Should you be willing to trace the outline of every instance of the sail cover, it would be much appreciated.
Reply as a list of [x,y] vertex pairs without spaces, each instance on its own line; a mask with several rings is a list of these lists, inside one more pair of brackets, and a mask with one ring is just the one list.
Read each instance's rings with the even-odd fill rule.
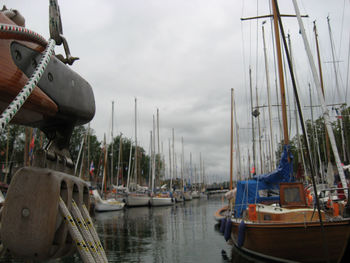
[[[244,181],[237,181],[237,192],[235,204],[235,217],[241,217],[243,210],[244,212],[248,204],[252,204],[269,201],[279,201],[279,195],[271,196],[261,196],[259,193],[260,190],[279,190],[279,183],[286,182],[294,182],[293,173],[293,168],[292,164],[293,156],[289,150],[290,146],[285,145],[283,150],[280,162],[277,169],[270,173],[255,176],[253,179]],[[288,162],[288,154],[290,160]]]

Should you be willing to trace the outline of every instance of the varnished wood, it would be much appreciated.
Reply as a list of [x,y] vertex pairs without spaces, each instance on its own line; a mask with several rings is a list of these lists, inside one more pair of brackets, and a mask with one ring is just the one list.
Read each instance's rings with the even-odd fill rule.
[[[298,223],[276,223],[272,224],[256,223],[245,223],[245,230],[243,248],[266,255],[290,260],[306,262],[325,262],[326,258],[323,252],[322,235],[319,222],[300,222]],[[324,225],[327,245],[331,262],[338,262],[344,253],[350,234],[350,219],[337,222],[325,222]],[[232,227],[232,239],[237,246],[239,222],[233,222]]]
[[[14,64],[10,50],[10,45],[15,40],[7,38],[4,33],[0,37],[0,112],[2,112],[16,96],[25,85],[28,80],[27,76]],[[50,116],[54,116],[58,110],[57,105],[38,87],[36,87],[28,99],[13,120],[13,123],[25,124],[30,125],[40,121]],[[45,48],[35,43],[21,40],[22,41],[17,41],[37,51],[42,52]],[[0,23],[13,24],[13,22],[0,12]]]

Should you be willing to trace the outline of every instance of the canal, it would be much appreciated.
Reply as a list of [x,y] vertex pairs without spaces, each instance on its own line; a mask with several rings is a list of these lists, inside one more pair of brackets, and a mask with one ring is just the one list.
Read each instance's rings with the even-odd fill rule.
[[[109,262],[165,262],[169,263],[174,262],[199,262],[203,263],[222,262],[256,262],[256,260],[251,260],[243,257],[232,248],[232,246],[225,241],[223,235],[220,233],[213,216],[216,210],[222,206],[225,202],[222,195],[212,196],[176,204],[170,207],[150,207],[128,208],[122,211],[100,213],[96,213],[93,217],[95,227],[99,235],[106,252]],[[58,260],[51,260],[50,263],[78,263],[82,261],[78,254]],[[0,262],[24,262],[15,260],[6,256],[0,259]]]

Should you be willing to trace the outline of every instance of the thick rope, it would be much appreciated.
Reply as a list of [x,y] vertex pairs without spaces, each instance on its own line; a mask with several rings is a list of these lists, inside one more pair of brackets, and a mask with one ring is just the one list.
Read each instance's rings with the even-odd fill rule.
[[105,261],[103,256],[102,256],[101,252],[98,248],[98,244],[96,247],[95,241],[91,233],[90,232],[85,220],[84,219],[81,212],[78,207],[75,201],[73,199],[72,202],[72,214],[84,239],[85,241],[88,245],[90,251],[96,262],[99,262],[104,263],[109,261]]
[[93,224],[87,208],[84,203],[82,205],[80,208],[81,212],[86,223],[94,240],[95,244],[95,245],[100,252],[106,262],[108,262],[106,255],[106,254],[102,245],[99,238],[95,228]]
[[68,225],[68,228],[69,232],[73,239],[78,249],[78,251],[84,262],[89,263],[95,263],[95,261],[91,253],[82,236],[75,222],[62,198],[60,198],[59,207],[63,217],[65,221]]
[[[0,132],[5,128],[20,109],[25,102],[31,94],[39,81],[49,62],[54,51],[55,44],[54,40],[50,39],[42,57],[41,58],[35,70],[23,88],[15,98],[0,116]],[[21,33],[26,34],[34,38],[38,36],[38,34],[26,29],[26,31],[21,31],[25,28],[15,26],[11,26],[0,24],[0,32],[14,32],[19,34]],[[41,36],[38,37],[41,38]]]
[[44,47],[45,47],[49,44],[48,43],[44,37],[37,33],[24,27],[19,26],[15,25],[5,24],[0,24],[0,37],[3,38],[7,39],[12,38],[19,40],[23,40],[27,41],[34,42]]

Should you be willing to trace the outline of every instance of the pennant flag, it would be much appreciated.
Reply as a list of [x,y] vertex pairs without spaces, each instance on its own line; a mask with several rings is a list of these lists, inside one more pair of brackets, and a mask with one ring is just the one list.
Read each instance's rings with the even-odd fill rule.
[[95,168],[94,167],[93,161],[91,161],[90,168],[90,173],[92,176]]

